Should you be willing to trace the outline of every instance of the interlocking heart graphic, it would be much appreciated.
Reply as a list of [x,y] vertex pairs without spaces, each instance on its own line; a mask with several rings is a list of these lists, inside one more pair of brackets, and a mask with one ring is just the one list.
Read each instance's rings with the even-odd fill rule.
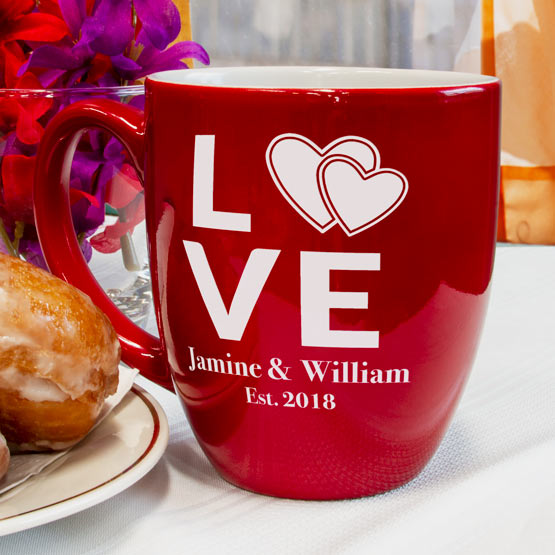
[[335,217],[347,235],[351,236],[361,232],[371,227],[388,216],[401,204],[408,190],[408,185],[405,176],[396,170],[388,169],[383,169],[367,172],[362,165],[355,160],[342,156],[333,156],[325,159],[318,169],[318,180],[320,191],[329,210]]
[[269,171],[277,187],[288,202],[302,217],[323,234],[338,222],[347,235],[352,236],[371,227],[391,214],[402,202],[408,192],[408,182],[404,175],[396,170],[380,168],[380,154],[374,144],[364,138],[353,136],[339,138],[322,149],[305,137],[295,134],[284,134],[275,138],[270,144],[265,155]]

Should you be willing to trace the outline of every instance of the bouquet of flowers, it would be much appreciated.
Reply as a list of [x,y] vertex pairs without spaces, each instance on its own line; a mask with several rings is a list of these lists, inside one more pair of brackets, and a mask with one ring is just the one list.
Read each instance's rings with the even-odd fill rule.
[[[208,53],[198,44],[191,41],[174,42],[181,30],[181,14],[171,0],[0,0],[0,250],[46,268],[34,225],[32,202],[32,190],[35,159],[40,139],[49,120],[67,104],[94,95],[126,101],[141,108],[145,100],[137,86],[146,75],[162,70],[186,68],[185,59],[195,59],[205,64],[209,63]],[[113,252],[120,248],[120,238],[130,233],[144,217],[142,188],[134,171],[128,162],[123,146],[115,139],[100,131],[92,131],[80,142],[74,157],[70,181],[70,196],[74,226],[87,261],[91,256],[93,248],[102,252]],[[99,233],[98,229],[104,222],[106,213],[118,216],[117,222]]]

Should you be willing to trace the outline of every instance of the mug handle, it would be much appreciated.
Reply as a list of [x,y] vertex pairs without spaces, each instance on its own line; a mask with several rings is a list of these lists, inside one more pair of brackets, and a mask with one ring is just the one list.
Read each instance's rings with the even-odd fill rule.
[[138,368],[143,375],[158,384],[172,391],[173,387],[160,340],[137,326],[124,316],[102,289],[89,269],[79,246],[73,226],[69,197],[71,161],[80,138],[84,132],[91,128],[100,128],[113,134],[126,148],[142,183],[144,178],[144,113],[136,108],[111,100],[99,99],[98,100],[77,102],[58,113],[49,123],[41,140],[36,163],[34,190],[34,208],[37,232],[44,256],[50,271],[55,275],[84,291],[111,321],[118,335],[122,348],[122,360],[129,365]]

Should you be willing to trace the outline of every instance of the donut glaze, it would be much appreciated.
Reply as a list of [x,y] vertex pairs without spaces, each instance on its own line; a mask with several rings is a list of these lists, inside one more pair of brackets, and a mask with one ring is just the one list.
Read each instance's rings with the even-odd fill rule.
[[114,330],[108,319],[85,294],[54,276],[16,258],[0,255],[0,426],[11,449],[18,451],[64,449],[79,441],[93,426],[106,397],[117,390],[120,346]]
[[9,464],[10,460],[10,453],[4,437],[0,432],[0,481],[4,477],[8,469]]

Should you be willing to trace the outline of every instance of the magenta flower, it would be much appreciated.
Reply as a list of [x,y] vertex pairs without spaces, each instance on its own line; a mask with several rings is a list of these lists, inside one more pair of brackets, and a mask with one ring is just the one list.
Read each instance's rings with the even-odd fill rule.
[[[185,41],[166,47],[179,35],[180,25],[179,13],[171,0],[120,0],[101,0],[96,3],[91,13],[87,15],[86,0],[58,0],[62,15],[71,34],[55,44],[44,44],[35,48],[26,64],[19,69],[18,76],[31,69],[44,69],[39,78],[44,86],[72,86],[93,70],[100,59],[109,57],[112,72],[108,71],[97,80],[100,86],[110,86],[135,80],[157,71],[187,67],[182,59],[193,58],[205,64],[209,64],[209,56],[201,46],[191,41]],[[133,25],[133,7],[142,28],[137,32]]]
[[135,46],[142,51],[136,60],[132,60],[122,55],[118,56],[112,57],[112,63],[116,71],[123,79],[131,81],[137,80],[150,74],[168,69],[180,69],[188,67],[182,60],[185,58],[193,58],[205,64],[209,64],[209,57],[205,50],[197,43],[190,41],[184,41],[173,45],[167,49],[161,52],[150,42],[150,38],[144,29],[138,35]]

